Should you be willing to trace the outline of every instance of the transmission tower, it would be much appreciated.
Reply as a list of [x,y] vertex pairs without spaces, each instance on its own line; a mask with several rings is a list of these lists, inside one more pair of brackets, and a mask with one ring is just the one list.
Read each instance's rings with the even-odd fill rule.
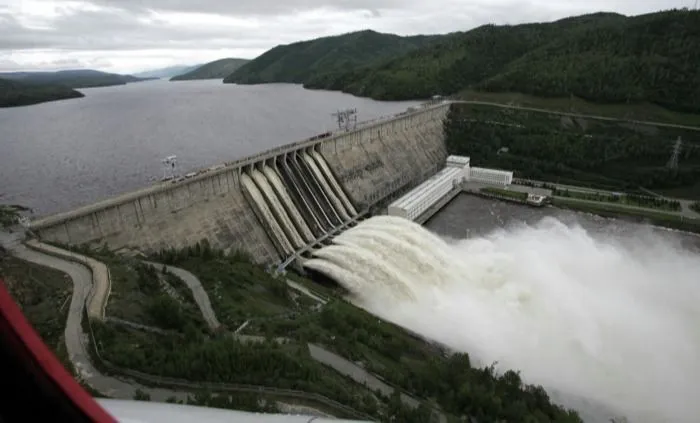
[[176,169],[177,165],[177,158],[174,154],[161,160],[163,168],[163,174],[162,181],[173,179],[176,175],[177,171]]
[[351,109],[339,110],[331,115],[337,120],[338,128],[341,130],[349,131],[355,129],[357,125],[357,108]]
[[681,150],[682,146],[682,139],[679,137],[675,143],[674,145],[672,154],[666,166],[667,168],[672,169],[674,170],[678,168],[678,163]]

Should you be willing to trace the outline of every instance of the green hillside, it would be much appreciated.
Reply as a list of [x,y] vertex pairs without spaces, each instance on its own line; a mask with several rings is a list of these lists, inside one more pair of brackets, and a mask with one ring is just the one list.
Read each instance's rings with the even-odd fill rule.
[[277,82],[302,83],[321,77],[326,74],[373,63],[380,60],[401,55],[427,44],[439,37],[433,36],[422,36],[404,37],[367,30],[337,36],[320,38],[276,47],[244,65],[223,80],[226,83],[252,84]]
[[185,73],[175,76],[170,79],[172,81],[191,80],[208,79],[223,79],[250,61],[248,59],[232,58],[226,58],[207,63]]
[[68,87],[57,85],[37,85],[8,80],[0,79],[0,107],[9,107],[29,105],[45,102],[66,99],[83,97],[83,94]]
[[[695,200],[700,199],[700,131],[681,127],[650,124],[630,124],[624,121],[605,120],[581,117],[577,118],[551,113],[474,104],[457,104],[452,107],[445,125],[446,144],[450,154],[469,155],[473,164],[486,167],[515,170],[515,177],[547,181],[613,191],[649,195],[639,187],[662,193],[672,193],[676,196]],[[683,141],[678,167],[674,170],[666,167],[677,139]]]
[[633,17],[602,13],[569,18],[551,23],[500,26],[488,25],[466,32],[443,36],[440,41],[379,64],[311,79],[307,87],[339,90],[376,99],[395,100],[426,98],[436,94],[451,95],[466,89],[496,92],[518,92],[544,97],[576,97],[600,103],[629,103],[646,101],[679,111],[700,113],[700,11],[675,10]]

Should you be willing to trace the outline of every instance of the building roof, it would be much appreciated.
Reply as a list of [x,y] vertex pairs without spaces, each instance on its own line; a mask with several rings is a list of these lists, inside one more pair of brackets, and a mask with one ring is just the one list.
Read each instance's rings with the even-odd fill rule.
[[470,171],[471,172],[481,173],[488,174],[496,174],[507,175],[511,175],[515,172],[497,169],[488,168],[472,167],[471,166]]
[[463,168],[451,167],[446,167],[417,187],[415,188],[405,195],[391,204],[390,206],[405,209],[410,208],[431,192],[435,188],[447,180],[452,180],[462,172]]

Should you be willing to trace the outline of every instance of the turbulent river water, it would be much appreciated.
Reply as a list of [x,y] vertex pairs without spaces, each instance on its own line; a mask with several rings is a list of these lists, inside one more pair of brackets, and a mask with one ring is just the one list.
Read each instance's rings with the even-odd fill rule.
[[[444,237],[402,218],[374,217],[339,236],[333,245],[320,250],[307,266],[328,275],[347,287],[367,310],[459,351],[468,352],[476,361],[487,365],[497,361],[497,369],[519,369],[526,382],[544,385],[556,399],[580,410],[587,421],[605,421],[613,415],[626,415],[631,422],[696,422],[700,413],[699,390],[695,377],[700,376],[700,261],[696,238],[644,226],[554,211],[537,214],[523,207],[526,218],[486,212],[502,206],[483,200],[462,197],[431,225],[462,221],[461,228]],[[502,227],[482,225],[468,237],[465,225],[470,216],[454,212],[462,208],[481,208],[482,215],[501,220]]]

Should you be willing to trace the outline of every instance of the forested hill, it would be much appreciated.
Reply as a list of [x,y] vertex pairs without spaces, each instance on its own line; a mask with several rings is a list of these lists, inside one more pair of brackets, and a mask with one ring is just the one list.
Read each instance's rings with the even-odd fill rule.
[[404,37],[367,30],[352,33],[277,46],[241,67],[223,80],[227,83],[241,83],[248,84],[278,82],[304,83],[313,78],[317,78],[325,74],[374,63],[380,60],[395,57],[423,46],[439,38],[438,36],[420,36]]
[[226,58],[204,64],[185,73],[177,75],[171,78],[171,81],[207,79],[223,79],[250,61],[248,59],[232,58]]
[[152,69],[132,74],[134,76],[140,78],[171,78],[191,71],[197,68],[202,65],[176,65],[163,68],[156,69]]
[[439,41],[378,64],[308,78],[303,81],[307,87],[338,90],[382,100],[400,100],[426,98],[436,94],[451,95],[466,89],[501,92],[512,91],[544,97],[579,97],[593,102],[614,103],[649,101],[679,111],[700,112],[700,11],[675,10],[632,17],[602,13],[569,18],[551,23],[500,26],[488,25],[466,32],[442,36]]
[[0,107],[8,107],[30,105],[50,101],[83,97],[83,94],[68,87],[57,85],[37,85],[8,80],[0,79]]
[[66,71],[44,72],[16,72],[0,73],[0,78],[10,80],[35,84],[52,84],[63,85],[72,88],[84,88],[105,86],[122,85],[133,82],[138,82],[147,80],[153,78],[140,78],[129,75],[125,75],[109,73],[93,70],[64,70]]

